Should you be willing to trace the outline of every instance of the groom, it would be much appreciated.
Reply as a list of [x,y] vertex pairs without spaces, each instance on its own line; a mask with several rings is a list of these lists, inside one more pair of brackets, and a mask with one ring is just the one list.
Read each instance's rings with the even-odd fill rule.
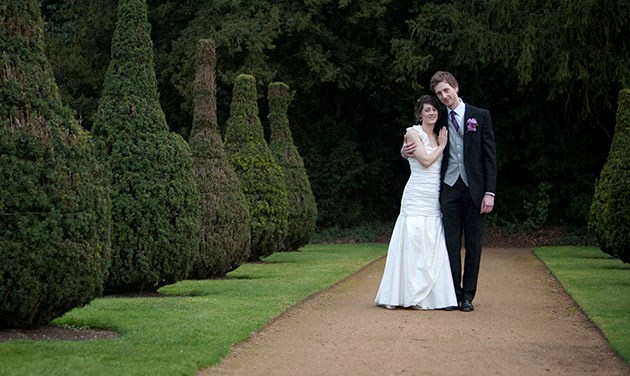
[[[430,86],[439,99],[446,107],[441,110],[439,118],[435,125],[436,132],[445,125],[448,129],[448,139],[441,167],[441,183],[440,198],[446,242],[455,290],[460,310],[466,312],[474,311],[473,299],[476,293],[481,254],[485,215],[493,210],[496,188],[496,150],[491,118],[489,111],[467,104],[458,97],[459,86],[454,76],[450,72],[438,71],[431,77]],[[464,235],[465,253],[462,280],[461,250],[462,234]],[[411,145],[403,148],[403,152],[406,156],[416,147]]]

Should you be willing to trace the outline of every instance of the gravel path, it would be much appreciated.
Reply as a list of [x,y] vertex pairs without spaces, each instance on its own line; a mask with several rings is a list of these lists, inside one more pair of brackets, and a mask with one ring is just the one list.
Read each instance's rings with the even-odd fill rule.
[[475,301],[476,310],[471,313],[401,309],[391,311],[372,305],[384,267],[384,258],[371,264],[346,280],[292,308],[254,335],[246,343],[236,346],[228,357],[217,366],[201,371],[199,375],[259,375],[272,376],[295,375],[622,375],[630,375],[630,367],[614,354],[603,336],[566,294],[558,283],[528,248],[485,248],[482,259],[478,293]]

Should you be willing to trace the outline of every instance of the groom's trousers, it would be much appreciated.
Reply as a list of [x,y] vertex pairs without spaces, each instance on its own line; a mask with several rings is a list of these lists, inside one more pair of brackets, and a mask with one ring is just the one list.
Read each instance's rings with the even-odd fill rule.
[[[480,208],[476,206],[472,199],[470,191],[460,178],[452,187],[442,182],[440,198],[446,242],[455,290],[458,301],[465,299],[472,301],[476,293],[482,247],[482,242],[485,217],[480,214]],[[462,281],[462,261],[461,256],[462,234],[464,238],[465,251]]]

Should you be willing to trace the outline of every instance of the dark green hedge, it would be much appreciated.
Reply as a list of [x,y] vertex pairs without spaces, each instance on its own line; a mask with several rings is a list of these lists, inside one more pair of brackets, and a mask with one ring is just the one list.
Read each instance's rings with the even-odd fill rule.
[[589,224],[589,229],[595,236],[602,251],[620,259],[626,263],[630,262],[630,152],[630,93],[630,89],[626,89],[619,92],[615,132],[608,159],[603,168],[599,179],[596,185],[592,203]]
[[288,192],[289,211],[288,216],[288,230],[283,249],[289,251],[294,251],[307,244],[314,233],[317,219],[317,207],[303,160],[294,143],[290,128],[287,112],[291,99],[288,86],[281,82],[276,82],[269,85],[268,92],[270,130],[271,130],[269,147],[277,162],[283,171]]
[[152,45],[145,1],[140,0],[120,0],[118,6],[118,19],[112,42],[112,58],[105,78],[104,89],[93,128],[93,132],[98,141],[101,155],[112,173],[112,267],[104,288],[109,291],[132,291],[153,290],[186,277],[196,255],[199,239],[200,213],[199,196],[192,170],[192,157],[189,146],[180,136],[169,132],[163,111],[160,106],[153,64]]
[[281,249],[287,233],[288,206],[287,189],[282,170],[275,160],[264,138],[264,133],[258,114],[257,98],[255,78],[250,75],[240,74],[235,80],[230,111],[225,138],[225,147],[231,163],[239,177],[245,194],[247,198],[252,219],[251,253],[250,260],[257,260]]
[[198,188],[201,196],[202,218],[202,228],[198,254],[195,260],[190,278],[205,278],[225,275],[229,271],[234,270],[249,258],[251,242],[251,220],[247,200],[242,190],[240,181],[229,161],[218,129],[216,111],[216,81],[215,76],[216,56],[212,40],[199,40],[197,47],[197,68],[194,86],[194,112],[193,125],[189,141],[193,155],[193,167]]
[[40,1],[4,1],[0,9],[0,137],[0,261],[0,327],[31,327],[44,324],[74,308],[86,304],[101,293],[110,258],[110,202],[106,173],[96,158],[96,151],[89,136],[72,117],[70,111],[63,106],[50,67],[43,54],[43,23],[40,17]]

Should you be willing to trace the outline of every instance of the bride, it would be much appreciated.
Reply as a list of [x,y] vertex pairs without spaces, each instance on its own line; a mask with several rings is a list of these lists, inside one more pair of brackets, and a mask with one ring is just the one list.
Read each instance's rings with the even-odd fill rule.
[[448,135],[445,127],[439,130],[439,134],[434,133],[434,127],[438,117],[438,101],[434,96],[424,95],[417,100],[415,115],[420,124],[407,128],[404,144],[417,144],[413,157],[408,158],[411,173],[403,193],[400,212],[390,240],[384,272],[375,300],[376,305],[392,309],[399,307],[410,307],[418,309],[455,309],[457,304],[444,236],[444,232],[439,203],[440,166]]

